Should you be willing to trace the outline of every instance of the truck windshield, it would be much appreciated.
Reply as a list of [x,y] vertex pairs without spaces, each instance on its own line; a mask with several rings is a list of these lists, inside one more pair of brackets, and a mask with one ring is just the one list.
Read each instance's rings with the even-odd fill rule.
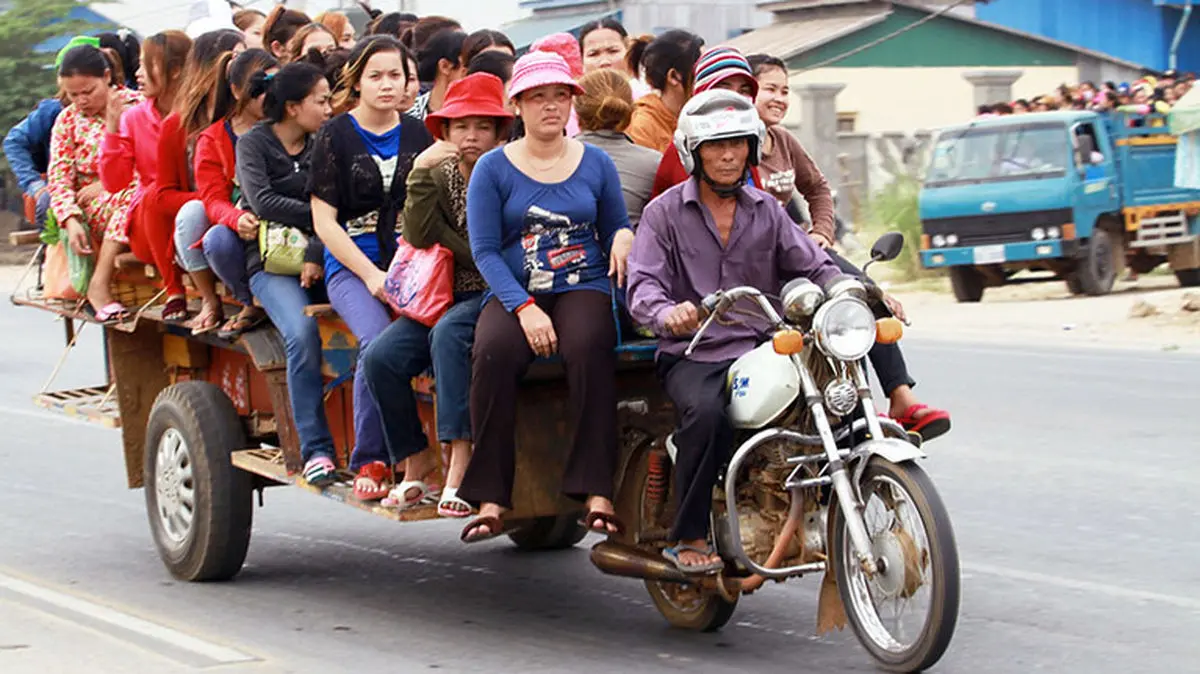
[[940,136],[934,148],[925,184],[931,186],[1009,180],[1058,174],[1064,174],[1070,154],[1066,129],[1062,124],[1044,123],[1040,124],[1017,124],[999,127],[994,126],[948,131]]

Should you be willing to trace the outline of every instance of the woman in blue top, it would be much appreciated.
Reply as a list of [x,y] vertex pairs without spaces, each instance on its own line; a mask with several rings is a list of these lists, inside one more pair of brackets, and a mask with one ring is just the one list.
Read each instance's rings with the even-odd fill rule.
[[515,429],[519,381],[535,357],[562,356],[566,369],[574,435],[561,490],[568,496],[587,501],[587,526],[605,534],[621,531],[611,500],[617,457],[615,326],[611,310],[610,277],[623,287],[626,261],[633,241],[616,166],[603,150],[564,137],[574,95],[582,93],[563,58],[554,53],[530,52],[515,63],[509,90],[527,130],[525,137],[480,158],[468,186],[467,219],[472,255],[490,290],[477,325],[470,405],[476,448],[458,494],[467,501],[481,504],[479,517],[468,524],[461,536],[468,543],[503,534],[502,514],[510,508],[515,466]]
[[[354,380],[354,411],[355,443],[349,468],[358,472],[353,491],[360,500],[379,500],[388,495],[387,485],[391,462],[385,444],[379,411],[369,391],[361,360],[368,346],[391,322],[391,314],[381,298],[387,269],[396,249],[396,220],[406,198],[406,182],[415,157],[433,142],[422,122],[401,115],[396,108],[409,76],[404,47],[392,37],[379,35],[360,41],[350,55],[335,100],[335,108],[346,111],[327,122],[315,136],[309,187],[315,231],[325,245],[325,276],[330,302],[358,340],[359,361]],[[410,490],[404,483],[394,496],[401,505],[412,505],[430,496],[426,487]]]

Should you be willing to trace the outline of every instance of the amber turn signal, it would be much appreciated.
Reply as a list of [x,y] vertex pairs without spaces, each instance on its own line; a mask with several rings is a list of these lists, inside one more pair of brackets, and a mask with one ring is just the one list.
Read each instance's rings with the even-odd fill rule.
[[877,343],[888,344],[893,344],[899,341],[903,334],[903,323],[894,317],[889,317],[877,320],[877,334],[876,339]]
[[800,331],[794,330],[782,330],[775,333],[772,340],[774,349],[777,354],[784,355],[792,355],[802,353],[804,346],[804,336]]

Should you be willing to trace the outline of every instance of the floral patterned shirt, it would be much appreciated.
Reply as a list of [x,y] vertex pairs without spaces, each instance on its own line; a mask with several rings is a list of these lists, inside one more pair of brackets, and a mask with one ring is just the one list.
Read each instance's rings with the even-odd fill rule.
[[[99,173],[100,146],[105,133],[105,120],[103,115],[92,117],[85,116],[73,104],[66,107],[56,120],[51,135],[51,156],[48,172],[48,180],[51,199],[51,207],[59,222],[64,224],[69,217],[87,219],[77,200],[77,191],[100,180]],[[122,87],[113,94],[124,97],[126,104],[135,104],[144,99],[139,92]]]

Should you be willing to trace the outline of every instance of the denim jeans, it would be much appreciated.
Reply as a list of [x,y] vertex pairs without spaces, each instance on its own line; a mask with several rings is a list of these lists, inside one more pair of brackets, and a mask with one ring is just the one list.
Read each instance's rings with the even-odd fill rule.
[[355,446],[351,456],[350,469],[355,470],[374,461],[388,462],[389,458],[384,439],[380,411],[370,393],[363,368],[364,355],[371,344],[391,324],[391,316],[383,302],[371,295],[363,282],[352,272],[347,269],[340,269],[325,281],[331,305],[353,333],[358,343],[358,359],[355,372],[353,393],[354,409]]
[[[309,302],[308,292],[301,287],[298,278],[258,272],[249,279],[249,286],[284,340],[287,359],[287,379],[290,401],[304,461],[320,455],[335,459],[334,447],[325,411],[322,371],[322,346],[316,319],[305,315],[304,308]],[[213,229],[229,230],[222,226]]]
[[410,380],[432,365],[436,384],[436,413],[437,435],[441,442],[471,439],[469,400],[471,377],[471,357],[475,328],[482,306],[482,293],[464,293],[455,296],[456,302],[432,328],[402,317],[393,322],[371,345],[362,358],[362,366],[368,386],[381,414],[385,439],[392,461],[398,462],[427,448],[427,440],[419,418]]
[[187,272],[201,271],[209,268],[203,249],[193,247],[196,243],[201,241],[210,225],[203,202],[199,200],[192,200],[184,204],[177,213],[175,220],[174,240],[177,260],[181,268]]
[[208,229],[203,238],[203,253],[208,265],[235,298],[244,305],[249,306],[252,302],[249,282],[247,278],[245,244],[235,231],[223,225],[217,225]]

